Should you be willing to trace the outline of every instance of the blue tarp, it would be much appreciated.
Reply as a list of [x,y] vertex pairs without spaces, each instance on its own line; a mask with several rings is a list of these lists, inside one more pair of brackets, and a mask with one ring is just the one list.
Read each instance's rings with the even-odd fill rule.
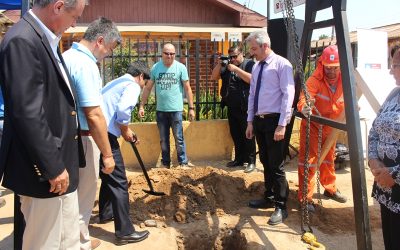
[[6,10],[10,10],[21,9],[21,0],[0,0],[0,9]]

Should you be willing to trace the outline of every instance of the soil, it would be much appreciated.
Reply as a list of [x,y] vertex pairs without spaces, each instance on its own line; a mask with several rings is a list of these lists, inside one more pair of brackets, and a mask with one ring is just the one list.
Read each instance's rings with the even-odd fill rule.
[[[246,174],[239,168],[231,169],[224,167],[226,162],[197,163],[195,167],[185,169],[177,167],[169,169],[161,168],[154,168],[148,171],[156,192],[164,192],[166,196],[151,196],[141,190],[149,190],[146,180],[141,172],[133,172],[129,177],[130,210],[132,219],[135,224],[144,229],[150,229],[143,225],[145,221],[151,219],[157,221],[157,228],[164,229],[174,229],[171,237],[175,237],[176,246],[172,249],[283,249],[307,249],[308,245],[301,242],[300,215],[297,199],[297,160],[295,159],[286,165],[290,191],[288,204],[289,216],[283,224],[275,227],[267,225],[267,221],[274,209],[253,209],[246,207],[249,200],[263,197],[264,189],[262,168],[259,162],[256,172]],[[327,199],[322,195],[315,194],[317,204],[319,196],[323,205],[317,205],[316,213],[310,215],[310,224],[318,238],[329,249],[356,249],[354,213],[351,191],[351,179],[350,168],[345,168],[337,171],[338,185],[342,191],[349,199],[348,203],[342,204]],[[371,204],[369,210],[374,249],[383,249],[379,207],[375,204]],[[373,181],[367,169],[368,186]],[[165,242],[161,242],[154,247],[163,246]]]
[[[165,192],[165,196],[152,196],[142,191],[150,189],[140,169],[129,169],[128,174],[131,218],[137,230],[150,230],[149,238],[139,243],[122,246],[113,245],[114,233],[113,221],[106,224],[98,224],[96,216],[98,210],[97,206],[93,210],[94,215],[90,229],[92,237],[99,238],[103,242],[98,249],[182,249],[213,249],[217,250],[228,249],[308,249],[308,245],[301,241],[301,236],[299,204],[296,199],[297,183],[297,158],[285,165],[290,188],[288,206],[289,216],[282,224],[275,226],[270,226],[266,223],[274,209],[252,209],[247,206],[249,200],[262,198],[264,190],[262,167],[258,161],[257,172],[245,174],[242,168],[225,168],[226,161],[212,162],[195,162],[196,167],[186,168],[152,168],[148,172],[156,192]],[[320,197],[323,204],[317,206],[316,213],[310,215],[310,224],[319,242],[325,245],[326,249],[357,249],[357,242],[355,234],[354,213],[351,185],[351,174],[349,167],[337,171],[337,184],[342,192],[350,199],[343,204],[327,199],[322,195],[315,194],[315,203]],[[373,249],[383,249],[379,206],[368,196],[369,205],[370,221]],[[2,225],[0,225],[0,249],[9,249],[11,239],[2,233]],[[366,169],[366,179],[369,195],[373,177]],[[152,220],[156,221],[156,227],[146,226],[147,220]]]

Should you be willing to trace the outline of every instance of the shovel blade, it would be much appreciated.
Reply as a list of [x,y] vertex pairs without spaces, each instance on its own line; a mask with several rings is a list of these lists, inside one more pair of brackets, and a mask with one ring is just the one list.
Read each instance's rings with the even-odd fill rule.
[[157,196],[162,196],[167,195],[163,192],[159,192],[152,190],[154,191],[150,190],[146,190],[142,189],[142,191],[150,195]]

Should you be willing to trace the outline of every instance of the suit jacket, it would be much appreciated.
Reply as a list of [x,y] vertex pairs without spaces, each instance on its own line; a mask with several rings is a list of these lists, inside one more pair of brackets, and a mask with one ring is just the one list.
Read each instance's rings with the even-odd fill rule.
[[[40,198],[51,198],[59,195],[49,192],[50,186],[48,180],[59,176],[65,168],[69,174],[70,182],[67,193],[73,192],[77,188],[79,176],[79,166],[84,166],[84,157],[77,124],[76,109],[74,98],[63,76],[58,63],[52,51],[46,36],[35,19],[28,13],[7,32],[0,47],[0,80],[5,102],[5,113],[4,130],[0,152],[0,180],[3,175],[3,186],[12,190],[17,194]],[[71,84],[72,92],[74,92],[73,84]]]

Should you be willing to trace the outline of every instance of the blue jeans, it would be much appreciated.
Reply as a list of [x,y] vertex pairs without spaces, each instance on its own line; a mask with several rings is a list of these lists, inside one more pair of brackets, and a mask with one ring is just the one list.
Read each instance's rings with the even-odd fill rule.
[[169,166],[171,162],[170,153],[170,128],[172,128],[173,136],[174,136],[177,154],[177,157],[179,164],[187,164],[188,160],[186,154],[186,146],[184,140],[183,134],[182,117],[182,111],[172,112],[165,112],[157,111],[156,115],[157,125],[159,130],[160,138],[160,142],[162,154],[162,164],[168,166]]

